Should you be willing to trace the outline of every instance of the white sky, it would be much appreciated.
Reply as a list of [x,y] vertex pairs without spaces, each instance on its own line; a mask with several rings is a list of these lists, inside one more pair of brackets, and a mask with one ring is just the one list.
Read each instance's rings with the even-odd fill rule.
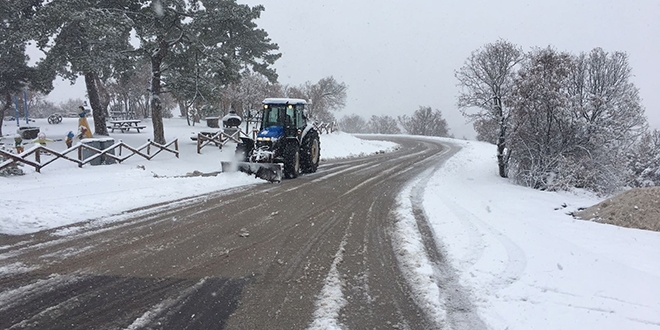
[[[238,0],[251,5],[262,4],[267,8],[258,23],[280,47],[283,57],[275,63],[281,83],[295,85],[332,75],[349,86],[347,107],[337,117],[354,113],[366,117],[383,114],[396,116],[413,113],[421,104],[441,110],[456,137],[473,136],[471,125],[467,125],[455,107],[458,90],[454,73],[472,52],[483,45],[503,38],[526,49],[551,45],[558,49],[577,53],[599,47],[607,51],[624,51],[629,54],[635,83],[639,89],[652,127],[660,129],[660,68],[657,57],[660,52],[660,2],[656,0],[588,0],[530,1],[514,0],[492,1],[483,0],[457,1],[413,0],[407,1],[385,0],[339,0],[330,2],[297,0]],[[65,88],[58,88],[50,99],[58,101],[68,93],[57,93]]]

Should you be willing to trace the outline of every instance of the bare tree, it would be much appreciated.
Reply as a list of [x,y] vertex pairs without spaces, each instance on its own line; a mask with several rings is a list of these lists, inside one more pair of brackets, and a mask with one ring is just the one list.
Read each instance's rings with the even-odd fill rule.
[[360,115],[352,114],[354,115],[349,115],[342,117],[339,121],[339,125],[341,130],[348,133],[366,133],[368,129],[367,123]]
[[473,127],[477,135],[476,137],[477,141],[482,141],[494,144],[496,144],[498,140],[498,128],[499,123],[491,118],[478,118],[473,122]]
[[255,112],[261,108],[262,102],[265,98],[282,96],[284,93],[282,87],[279,83],[272,83],[264,76],[258,73],[252,72],[248,72],[243,74],[242,78],[237,82],[231,84],[225,88],[222,103],[222,107],[225,112],[232,108],[239,115],[246,119],[252,116]]
[[557,172],[561,167],[577,162],[582,158],[575,148],[574,138],[577,131],[577,124],[572,115],[568,88],[573,62],[570,54],[558,52],[550,47],[533,51],[518,73],[512,95],[516,101],[512,103],[511,120],[516,128],[510,142],[512,174],[517,183],[539,189],[554,189],[557,185]]
[[435,136],[445,137],[449,136],[449,131],[447,123],[439,110],[434,110],[430,107],[419,106],[419,109],[414,112],[412,116],[403,115],[398,117],[398,121],[408,134],[416,135]]
[[549,48],[534,50],[520,70],[514,85],[511,120],[515,128],[510,142],[512,171],[517,182],[539,189],[565,189],[575,187],[586,188],[593,191],[608,193],[620,188],[630,180],[629,155],[634,152],[633,148],[641,133],[647,131],[647,125],[636,87],[629,81],[631,69],[624,53],[607,54],[597,47],[588,55],[575,56]]
[[340,110],[345,106],[346,98],[346,94],[348,87],[343,83],[338,82],[331,76],[320,79],[316,84],[308,82],[300,86],[294,87],[287,87],[284,92],[287,97],[302,98],[311,102],[308,108],[311,117],[321,121],[331,122],[335,120],[334,115],[330,112]]
[[493,121],[498,122],[497,141],[497,155],[500,177],[508,177],[508,164],[509,156],[507,146],[507,140],[509,132],[509,121],[510,113],[507,106],[511,93],[514,74],[517,66],[523,59],[523,53],[520,48],[503,39],[494,43],[488,44],[472,53],[463,66],[455,74],[461,88],[458,100],[458,106],[464,116],[472,120]]
[[628,156],[643,132],[647,131],[647,123],[638,90],[630,80],[633,69],[629,66],[627,53],[619,52],[608,53],[600,48],[596,48],[587,54],[583,53],[573,58],[575,65],[570,79],[569,92],[575,117],[579,124],[579,129],[574,139],[576,144],[583,150],[587,150],[580,168],[573,170],[579,173],[580,182],[574,185],[586,186],[593,190],[608,192],[627,184],[630,169],[626,167]]
[[643,108],[640,101],[638,89],[630,81],[632,70],[628,63],[628,55],[622,52],[606,53],[602,48],[595,48],[588,55],[584,53],[575,58],[575,69],[572,76],[570,88],[572,102],[579,118],[585,124],[584,137],[587,141],[597,145],[608,144],[616,144],[619,149],[628,147],[645,131],[646,121]]
[[73,99],[72,100],[71,98],[67,100],[59,103],[57,107],[59,112],[66,116],[78,116],[77,111],[78,113],[78,107],[83,104],[84,104],[84,100],[79,98]]
[[368,129],[370,133],[381,134],[400,134],[401,132],[396,121],[393,117],[385,115],[378,116],[372,115],[368,123]]

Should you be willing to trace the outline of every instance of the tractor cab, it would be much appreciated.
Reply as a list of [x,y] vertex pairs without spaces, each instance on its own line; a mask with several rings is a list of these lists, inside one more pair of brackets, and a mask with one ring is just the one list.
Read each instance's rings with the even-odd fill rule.
[[260,130],[257,136],[257,141],[270,141],[274,142],[282,137],[289,138],[295,138],[299,139],[301,133],[306,126],[306,122],[304,112],[306,101],[301,99],[287,99],[271,98],[263,101],[263,113]]

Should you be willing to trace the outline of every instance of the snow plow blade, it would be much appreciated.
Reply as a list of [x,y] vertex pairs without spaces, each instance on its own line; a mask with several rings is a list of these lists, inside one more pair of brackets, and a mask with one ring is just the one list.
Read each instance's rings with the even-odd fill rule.
[[233,172],[240,171],[249,174],[253,174],[257,177],[270,182],[281,182],[283,174],[282,164],[276,163],[261,163],[239,162],[221,162],[222,168],[222,172]]

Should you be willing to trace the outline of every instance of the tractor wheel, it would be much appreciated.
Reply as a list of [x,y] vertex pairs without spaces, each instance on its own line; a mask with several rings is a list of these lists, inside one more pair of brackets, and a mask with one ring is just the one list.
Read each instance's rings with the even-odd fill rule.
[[301,149],[301,171],[304,173],[313,173],[317,170],[320,159],[320,142],[318,132],[315,130],[310,130],[306,135],[303,141]]
[[298,143],[293,141],[286,144],[283,154],[284,158],[284,173],[286,178],[294,178],[298,177],[300,170],[300,155]]

